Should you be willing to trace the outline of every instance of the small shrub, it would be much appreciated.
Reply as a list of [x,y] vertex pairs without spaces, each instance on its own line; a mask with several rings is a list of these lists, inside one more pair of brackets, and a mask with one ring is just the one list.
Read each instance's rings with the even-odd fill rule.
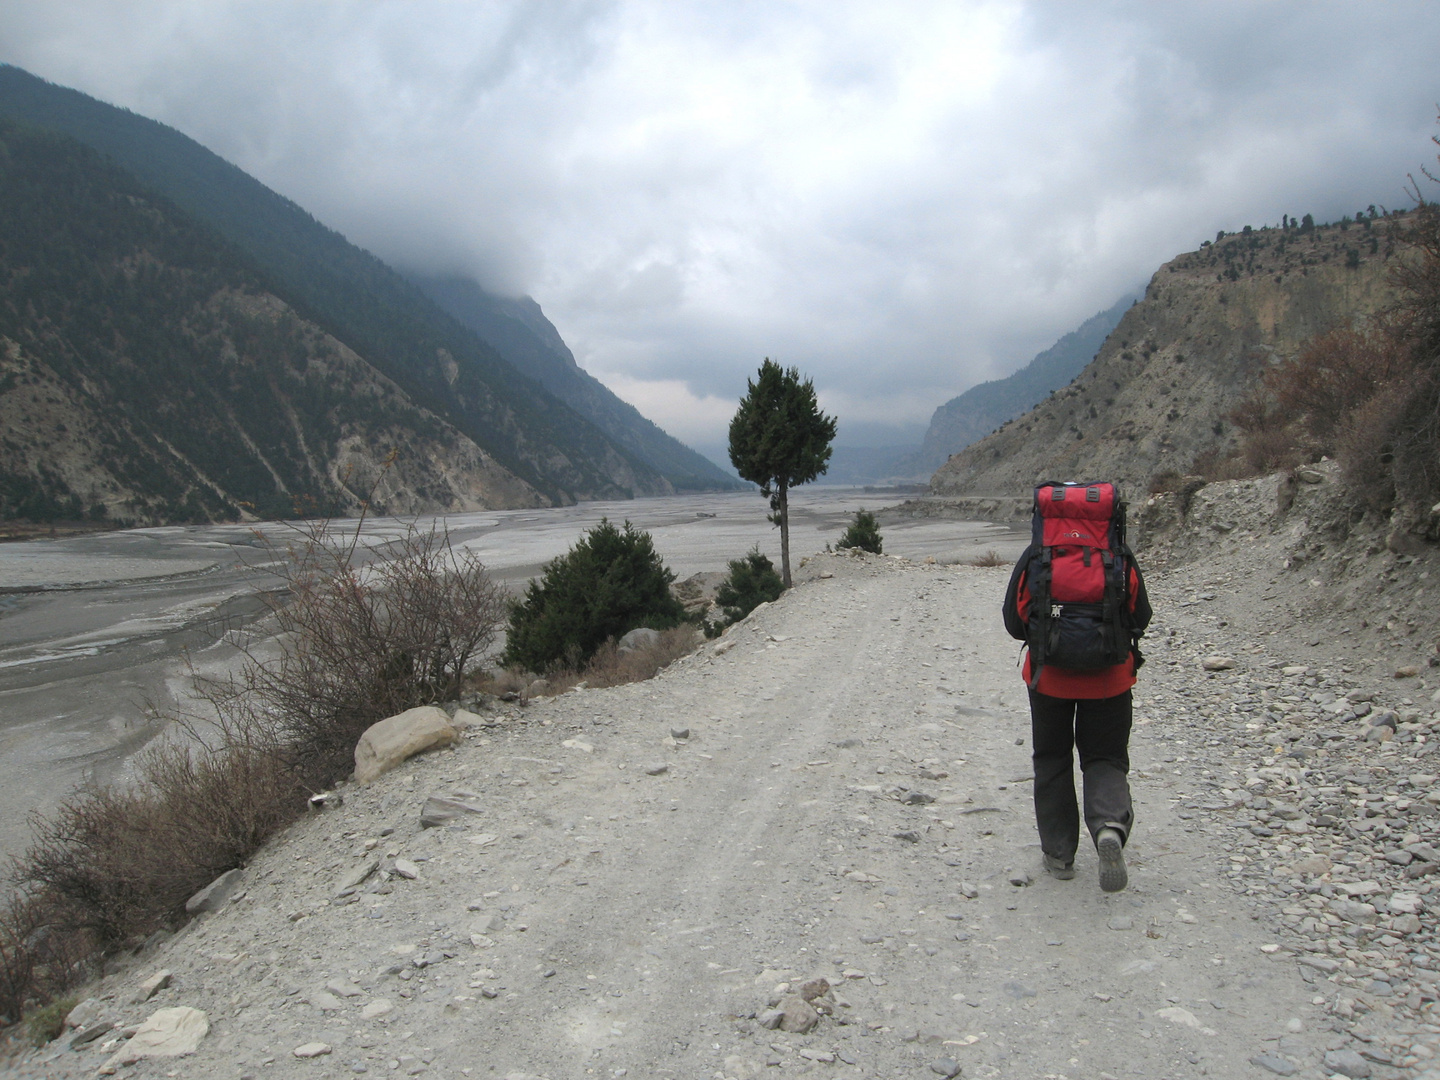
[[882,554],[882,539],[877,520],[870,512],[862,509],[857,512],[853,521],[847,528],[836,545],[837,549],[845,549],[856,548],[876,554]]
[[1152,476],[1148,489],[1151,494],[1159,494],[1170,493],[1178,490],[1183,480],[1182,474],[1174,469],[1161,471]]
[[729,574],[716,591],[716,602],[722,609],[728,623],[738,622],[761,604],[776,601],[784,591],[783,581],[768,558],[760,552],[757,546],[744,556],[728,563]]
[[503,668],[494,672],[480,672],[468,683],[485,693],[499,696],[511,693],[522,693],[534,678],[532,673],[527,673],[515,668]]
[[968,560],[968,565],[979,567],[999,567],[1008,565],[1008,561],[1003,558],[996,549],[987,549],[986,551]]
[[1408,388],[1391,387],[1355,409],[1340,436],[1339,459],[1347,486],[1360,507],[1386,516],[1397,502],[1396,467],[1397,452],[1410,395]]
[[64,1031],[64,1020],[77,1003],[77,997],[67,997],[52,1002],[33,1011],[26,1018],[26,1030],[34,1046],[41,1047],[57,1038]]
[[617,639],[639,626],[665,630],[683,621],[684,607],[669,591],[675,575],[664,566],[648,533],[634,529],[628,520],[620,530],[606,519],[583,535],[569,552],[547,564],[540,579],[531,581],[522,600],[511,603],[504,664],[543,673],[567,667],[581,668],[607,639]]
[[23,893],[16,893],[0,906],[0,1026],[15,1023],[36,1004],[53,1001],[85,971],[85,959],[94,950],[90,941],[55,931],[50,909],[42,902]]

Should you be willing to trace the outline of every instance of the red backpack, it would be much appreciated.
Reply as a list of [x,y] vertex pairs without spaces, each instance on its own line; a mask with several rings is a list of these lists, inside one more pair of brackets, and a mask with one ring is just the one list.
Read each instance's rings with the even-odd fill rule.
[[1129,613],[1130,568],[1135,560],[1125,541],[1125,505],[1115,485],[1109,482],[1078,484],[1045,482],[1035,489],[1031,545],[1022,559],[1030,597],[1029,616],[1022,635],[1031,652],[1031,689],[1037,687],[1041,668],[1047,664],[1078,671],[1098,670],[1124,662],[1134,650],[1139,665],[1137,642],[1142,630],[1134,626]]

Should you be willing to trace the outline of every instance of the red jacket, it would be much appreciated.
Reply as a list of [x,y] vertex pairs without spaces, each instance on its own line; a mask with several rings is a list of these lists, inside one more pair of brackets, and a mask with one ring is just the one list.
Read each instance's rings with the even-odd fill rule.
[[[1036,690],[1043,695],[1065,699],[1098,699],[1116,696],[1132,688],[1136,682],[1136,659],[1133,651],[1125,662],[1110,667],[1092,671],[1076,671],[1047,664],[1042,666]],[[1018,616],[1018,624],[1022,626],[1028,623],[1031,599],[1024,567],[1029,563],[1029,549],[1017,562],[1006,596],[1007,626],[1012,625],[1010,615]],[[1127,607],[1137,628],[1143,630],[1150,620],[1151,609],[1142,578],[1132,561],[1130,565]],[[1023,676],[1028,686],[1031,676],[1031,658],[1027,649],[1023,669]]]

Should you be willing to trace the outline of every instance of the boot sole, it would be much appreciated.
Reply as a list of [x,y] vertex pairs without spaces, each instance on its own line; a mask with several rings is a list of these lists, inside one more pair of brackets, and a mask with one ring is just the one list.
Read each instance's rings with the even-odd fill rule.
[[1123,847],[1117,834],[1107,831],[1098,838],[1097,851],[1099,862],[1099,879],[1102,892],[1116,892],[1124,890],[1128,883],[1128,875],[1123,854]]

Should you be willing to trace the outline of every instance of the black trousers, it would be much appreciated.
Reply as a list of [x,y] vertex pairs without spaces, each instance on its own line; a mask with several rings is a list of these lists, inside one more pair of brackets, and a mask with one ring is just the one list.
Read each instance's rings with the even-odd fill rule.
[[1042,851],[1068,862],[1075,857],[1079,836],[1079,816],[1074,781],[1073,750],[1078,748],[1083,779],[1084,819],[1092,839],[1105,827],[1117,828],[1124,842],[1132,827],[1133,813],[1127,776],[1129,768],[1128,742],[1132,724],[1132,691],[1108,698],[1069,700],[1047,696],[1031,690],[1030,694],[1035,810]]

